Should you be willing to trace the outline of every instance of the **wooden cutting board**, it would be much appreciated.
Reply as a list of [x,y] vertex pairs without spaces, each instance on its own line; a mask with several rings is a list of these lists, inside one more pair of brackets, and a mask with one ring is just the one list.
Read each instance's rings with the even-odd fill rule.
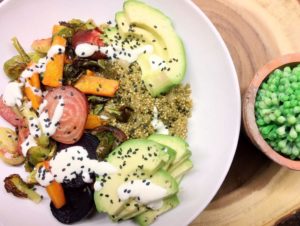
[[[273,225],[280,222],[284,225],[300,225],[300,214],[290,215],[300,208],[300,172],[288,170],[273,163],[251,144],[242,130],[240,136],[237,152],[230,170],[222,186],[214,199],[201,215],[195,219],[191,226],[221,226],[225,225],[236,226],[250,226]],[[242,95],[256,71],[269,60],[280,55],[295,52],[300,52],[300,1],[294,0],[193,0],[202,9],[215,25],[225,41],[228,47],[237,70]]]

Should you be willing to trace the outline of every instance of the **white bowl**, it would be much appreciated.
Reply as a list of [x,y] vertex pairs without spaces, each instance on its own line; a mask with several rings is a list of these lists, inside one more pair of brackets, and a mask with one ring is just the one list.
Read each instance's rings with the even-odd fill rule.
[[[160,9],[173,20],[175,27],[185,44],[188,61],[186,82],[191,83],[193,101],[194,105],[192,118],[190,119],[188,140],[193,154],[194,169],[184,178],[181,185],[180,196],[181,204],[175,209],[160,217],[154,225],[167,225],[178,226],[187,225],[205,208],[212,199],[221,185],[229,169],[235,152],[240,130],[240,93],[236,73],[229,53],[222,39],[212,24],[198,7],[194,5],[191,1],[147,0],[147,2]],[[0,58],[0,65],[16,53],[9,39],[16,35],[23,46],[29,48],[33,40],[49,36],[53,25],[59,21],[77,18],[85,20],[91,18],[100,24],[114,19],[114,13],[122,9],[122,0],[91,0],[87,1],[81,0],[41,0],[37,1],[27,0],[18,1],[6,0],[0,4],[0,47],[1,51]],[[37,205],[28,200],[21,200],[6,193],[2,183],[0,187],[0,225],[10,226],[21,225],[61,225],[51,214],[49,207],[49,199],[46,197],[41,204]],[[108,218],[99,214],[89,219],[82,221],[77,225],[113,225]],[[21,172],[24,176],[23,167],[15,168],[6,166],[0,161],[0,182],[10,173]],[[8,80],[2,71],[0,79],[0,90],[3,90]],[[125,222],[120,225],[134,225],[130,222]],[[5,126],[9,125],[2,120],[0,125]]]

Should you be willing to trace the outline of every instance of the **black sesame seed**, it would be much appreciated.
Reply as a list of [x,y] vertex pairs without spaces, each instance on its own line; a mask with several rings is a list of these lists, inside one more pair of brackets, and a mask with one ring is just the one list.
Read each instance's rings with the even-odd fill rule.
[[63,168],[62,171],[63,172],[67,169]]
[[147,182],[146,185],[149,186],[150,184],[150,182]]

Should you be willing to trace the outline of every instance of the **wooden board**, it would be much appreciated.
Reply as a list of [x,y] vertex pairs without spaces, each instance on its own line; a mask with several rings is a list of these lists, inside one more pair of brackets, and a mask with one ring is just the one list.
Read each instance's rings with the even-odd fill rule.
[[[242,131],[240,137],[236,155],[230,170],[220,190],[211,203],[199,217],[194,220],[191,226],[242,225],[273,225],[286,215],[300,208],[300,172],[292,171],[281,167],[272,162],[253,146]],[[294,52],[300,52],[300,1],[294,0],[278,0],[274,1],[264,0],[193,0],[197,5],[205,12],[220,32],[228,47],[237,70],[242,95],[251,80],[256,70],[272,58],[281,55]],[[300,225],[300,220],[296,221],[296,225]]]

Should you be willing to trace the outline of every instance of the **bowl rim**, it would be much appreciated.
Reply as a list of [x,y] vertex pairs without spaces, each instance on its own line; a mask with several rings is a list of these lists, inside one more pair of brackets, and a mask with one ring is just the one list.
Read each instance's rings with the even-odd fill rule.
[[257,93],[259,88],[262,83],[273,71],[277,69],[281,69],[286,66],[292,66],[300,64],[300,53],[290,53],[273,59],[260,68],[255,74],[250,84],[245,92],[243,97],[242,112],[244,129],[246,133],[254,145],[264,153],[268,157],[275,162],[290,169],[296,170],[300,170],[300,160],[293,160],[283,156],[274,150],[264,139],[260,133],[255,119],[255,102]]

